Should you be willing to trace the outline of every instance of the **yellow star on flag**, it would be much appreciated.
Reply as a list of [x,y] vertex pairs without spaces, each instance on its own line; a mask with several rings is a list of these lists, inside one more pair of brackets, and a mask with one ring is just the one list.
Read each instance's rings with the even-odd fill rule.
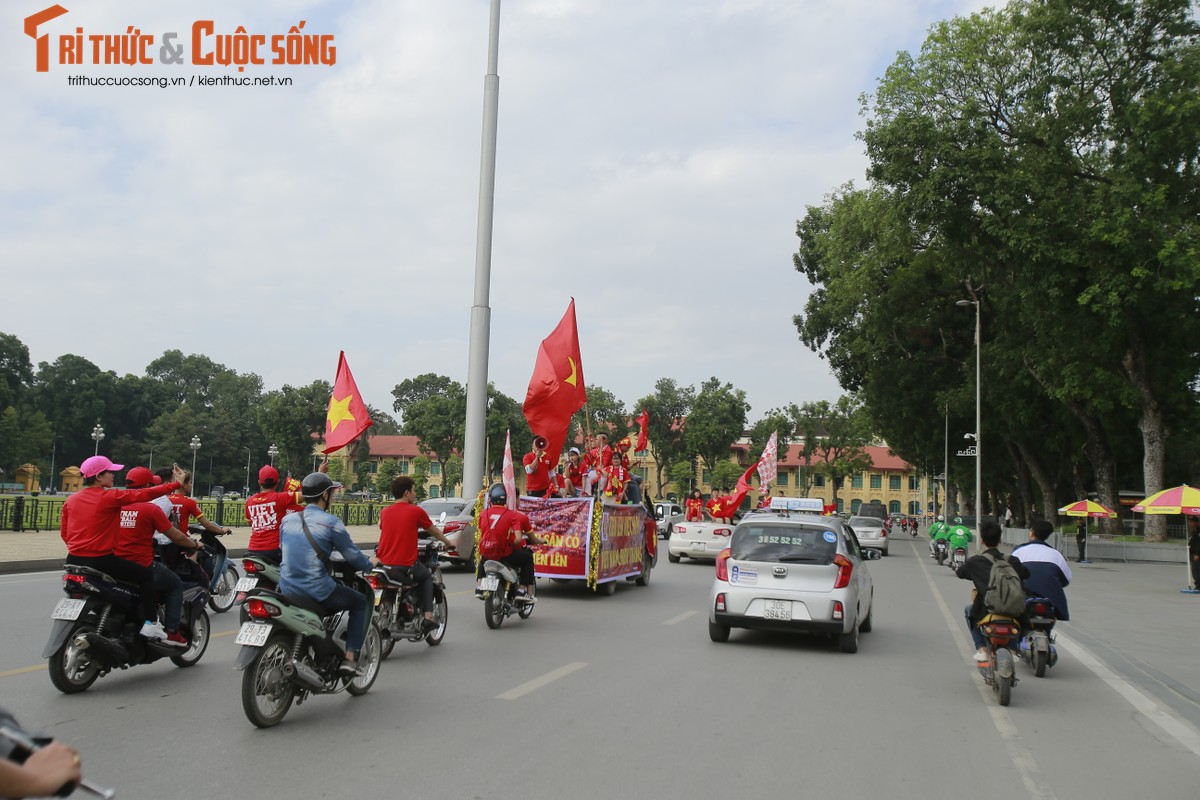
[[332,432],[343,421],[348,420],[352,422],[356,421],[354,416],[349,410],[349,405],[352,399],[352,395],[348,395],[340,400],[335,397],[332,398],[327,415],[327,419],[328,431]]

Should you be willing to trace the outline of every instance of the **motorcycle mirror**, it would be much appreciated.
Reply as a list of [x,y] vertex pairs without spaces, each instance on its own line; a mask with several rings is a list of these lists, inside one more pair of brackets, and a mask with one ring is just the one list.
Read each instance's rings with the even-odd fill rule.
[[442,511],[439,516],[437,524],[440,526],[444,523],[448,512]]

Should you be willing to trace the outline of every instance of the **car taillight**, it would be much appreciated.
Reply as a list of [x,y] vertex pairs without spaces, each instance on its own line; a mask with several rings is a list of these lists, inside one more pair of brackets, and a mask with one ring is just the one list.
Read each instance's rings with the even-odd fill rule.
[[261,599],[255,598],[246,602],[245,607],[249,616],[255,619],[267,619],[281,615],[281,610],[276,606],[266,602]]
[[675,524],[673,527],[674,530],[680,533],[686,533],[688,530],[688,526],[681,524]]
[[889,531],[889,529],[882,529],[881,532],[881,538],[886,538],[887,535]]
[[731,548],[724,548],[718,555],[716,561],[716,579],[723,581],[728,582],[728,571],[727,562],[731,556]]
[[833,620],[844,620],[844,609],[843,604],[839,601],[834,601],[832,616]]
[[443,527],[443,534],[449,534],[458,531],[463,528],[465,524],[460,521],[447,521]]
[[259,566],[256,562],[249,560],[243,560],[243,568],[247,575],[252,575],[259,572]]
[[849,584],[853,568],[852,562],[841,554],[836,554],[833,560],[834,564],[838,567],[838,571],[834,586],[835,589],[845,588]]
[[726,528],[717,528],[713,530],[713,535],[718,536],[724,536],[726,537],[731,536],[732,529]]

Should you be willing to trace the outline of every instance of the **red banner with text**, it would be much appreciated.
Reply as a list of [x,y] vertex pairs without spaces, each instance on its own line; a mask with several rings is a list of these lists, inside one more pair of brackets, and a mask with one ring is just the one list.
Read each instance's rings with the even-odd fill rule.
[[540,577],[587,579],[590,551],[590,535],[594,506],[593,498],[537,498],[520,496],[518,510],[528,516],[537,535],[546,540],[547,544],[533,547],[535,574]]
[[597,582],[640,574],[642,569],[642,559],[646,541],[646,509],[640,505],[604,505],[600,524],[600,561],[597,573]]

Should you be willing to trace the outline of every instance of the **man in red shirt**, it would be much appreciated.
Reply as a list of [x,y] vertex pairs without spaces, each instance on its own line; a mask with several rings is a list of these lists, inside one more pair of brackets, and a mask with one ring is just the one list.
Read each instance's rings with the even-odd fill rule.
[[176,466],[172,471],[175,482],[134,490],[113,489],[115,473],[123,469],[123,465],[115,464],[106,457],[96,455],[85,460],[79,468],[84,478],[84,488],[67,499],[61,511],[60,534],[68,549],[67,564],[92,567],[120,580],[138,585],[140,593],[140,607],[144,621],[141,634],[150,638],[165,639],[167,634],[158,623],[153,574],[150,569],[113,555],[123,505],[148,501],[167,494],[179,486],[184,473]]
[[[479,522],[480,538],[480,550],[477,571],[477,581],[483,577],[485,560],[497,560],[519,571],[518,601],[532,604],[535,600],[534,592],[535,576],[533,552],[524,546],[526,540],[539,545],[545,542],[534,534],[532,524],[528,516],[520,512],[507,508],[507,492],[502,484],[495,484],[489,489],[488,498],[489,506],[482,511]],[[482,598],[483,594],[477,583],[476,596]]]
[[187,532],[192,517],[196,518],[196,523],[217,536],[231,534],[232,530],[228,528],[223,528],[213,523],[205,517],[197,502],[191,497],[192,475],[186,471],[182,471],[182,479],[176,491],[170,494],[168,498],[175,508],[175,512],[178,518],[175,524],[180,531]]
[[294,493],[276,491],[280,475],[273,466],[267,465],[260,469],[258,476],[261,491],[247,499],[245,509],[246,519],[250,522],[251,532],[246,555],[258,557],[277,565],[281,563],[281,555],[279,525],[286,513],[303,509]]
[[[178,575],[154,558],[154,533],[162,533],[185,550],[195,551],[201,548],[201,544],[191,539],[172,526],[163,510],[153,502],[143,502],[123,506],[120,510],[120,520],[113,555],[149,569],[153,572],[154,587],[163,598],[165,607],[164,612],[165,643],[177,647],[188,647],[188,640],[179,633],[182,608],[182,583]],[[126,478],[126,489],[137,489],[152,485],[154,476],[146,467],[131,468]]]
[[599,433],[595,437],[595,447],[589,450],[589,471],[585,479],[584,488],[584,495],[600,495],[604,493],[607,471],[611,467],[613,459],[613,450],[608,444],[607,434]]
[[531,448],[531,452],[526,454],[523,458],[524,470],[526,474],[526,495],[536,497],[545,497],[550,489],[550,471],[551,461],[545,450],[547,440],[540,436],[535,436]]
[[401,474],[392,480],[391,491],[397,502],[382,511],[380,517],[380,538],[375,553],[375,560],[397,581],[412,581],[418,583],[424,615],[423,629],[427,631],[436,630],[437,624],[433,619],[433,577],[428,567],[418,561],[418,533],[423,530],[444,543],[450,549],[453,545],[438,526],[432,523],[426,511],[415,503],[415,492],[413,478]]

